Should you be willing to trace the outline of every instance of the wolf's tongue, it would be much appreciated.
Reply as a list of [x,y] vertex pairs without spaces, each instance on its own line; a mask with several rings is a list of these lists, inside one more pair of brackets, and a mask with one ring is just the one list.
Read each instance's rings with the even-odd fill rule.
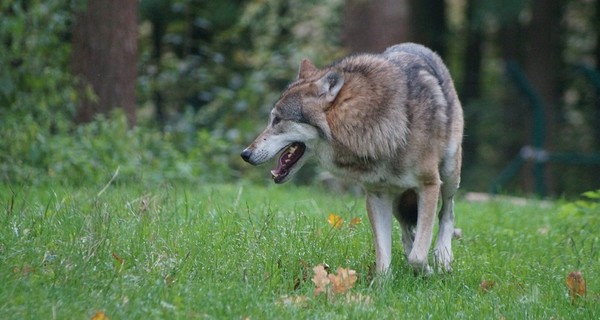
[[274,170],[270,171],[275,182],[278,182],[282,180],[289,174],[289,169],[303,156],[305,149],[305,145],[299,142],[294,142],[287,147],[282,153],[278,161],[277,166]]

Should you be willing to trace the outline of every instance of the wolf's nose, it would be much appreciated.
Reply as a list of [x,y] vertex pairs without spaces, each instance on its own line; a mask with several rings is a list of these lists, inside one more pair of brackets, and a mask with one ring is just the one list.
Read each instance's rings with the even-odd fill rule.
[[250,162],[250,158],[252,154],[251,150],[247,149],[244,149],[240,155],[244,161],[249,162]]

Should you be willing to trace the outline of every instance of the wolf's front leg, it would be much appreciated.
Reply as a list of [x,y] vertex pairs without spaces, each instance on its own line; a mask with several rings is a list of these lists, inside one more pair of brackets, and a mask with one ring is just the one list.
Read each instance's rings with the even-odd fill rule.
[[392,250],[391,251],[392,239],[392,199],[389,194],[369,193],[367,195],[367,209],[370,222],[372,227],[375,246],[376,258],[376,271],[380,273],[388,272],[390,266]]
[[408,262],[413,268],[415,272],[427,275],[433,272],[428,263],[428,254],[432,241],[433,233],[433,229],[435,221],[437,205],[440,189],[440,183],[433,183],[422,187],[419,191],[418,204],[418,216],[414,242],[412,249],[408,257]]

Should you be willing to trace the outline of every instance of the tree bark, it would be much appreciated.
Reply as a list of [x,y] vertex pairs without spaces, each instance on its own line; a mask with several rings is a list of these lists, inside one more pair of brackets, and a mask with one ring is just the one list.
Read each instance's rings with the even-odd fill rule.
[[[481,70],[483,54],[483,33],[482,26],[478,24],[475,18],[475,0],[468,0],[466,4],[466,41],[463,62],[463,77],[460,89],[459,97],[465,112],[465,122],[469,124],[465,129],[465,137],[476,137],[480,120],[480,108],[474,107],[469,103],[481,96]],[[468,138],[463,140],[463,161],[467,166],[472,165],[478,162],[479,139]]]
[[375,0],[371,1],[357,0],[348,0],[344,8],[344,25],[343,38],[344,46],[351,52],[380,52],[392,45],[410,40],[409,5],[407,0]]
[[446,42],[448,33],[446,13],[446,5],[444,0],[409,0],[410,6],[410,22],[412,34],[412,41],[417,42],[429,47],[443,58],[446,58],[447,48]]
[[[543,127],[544,131],[542,139],[544,140],[543,148],[547,150],[553,149],[555,122],[556,116],[560,108],[562,91],[562,85],[564,65],[562,59],[562,21],[564,6],[564,0],[533,0],[531,6],[532,18],[529,26],[528,39],[528,47],[526,52],[525,67],[528,77],[543,102],[544,120]],[[553,190],[553,178],[550,171],[546,170],[546,180],[550,194]]]
[[597,70],[600,70],[600,1],[597,0],[595,4],[595,17],[594,22],[596,33],[596,37],[595,56],[595,66]]
[[[597,71],[600,70],[600,0],[597,0],[595,6],[595,16],[594,20],[593,25],[595,25],[596,35],[595,58],[595,68]],[[595,91],[595,95],[594,114],[597,122],[600,117],[600,88],[597,87]],[[595,125],[596,148],[600,148],[600,125]]]
[[466,21],[467,25],[466,38],[466,45],[464,59],[464,75],[461,93],[461,100],[464,105],[467,105],[471,99],[475,99],[479,97],[481,93],[481,67],[483,55],[482,49],[483,43],[483,33],[482,26],[477,23],[475,16],[476,5],[475,0],[468,0],[466,6]]
[[[72,72],[79,77],[81,101],[75,119],[76,123],[84,123],[93,120],[96,114],[106,114],[115,108],[123,108],[130,126],[136,125],[136,103],[135,99],[136,79],[137,38],[137,0],[89,0],[84,11],[76,14],[73,35]],[[91,98],[88,92],[91,88],[95,96]]]

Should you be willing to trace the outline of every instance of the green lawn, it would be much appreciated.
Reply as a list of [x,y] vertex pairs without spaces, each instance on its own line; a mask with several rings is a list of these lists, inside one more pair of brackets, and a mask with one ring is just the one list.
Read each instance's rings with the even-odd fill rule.
[[[290,185],[266,187],[242,184],[194,186],[111,186],[98,196],[102,186],[91,188],[0,186],[0,319],[90,319],[99,311],[111,319],[205,319],[287,319],[291,318],[340,319],[600,319],[600,212],[592,210],[562,209],[560,204],[543,204],[534,200],[520,206],[505,199],[482,203],[457,200],[457,227],[462,228],[462,239],[454,241],[455,254],[454,273],[426,278],[415,277],[405,263],[397,225],[394,240],[393,270],[391,276],[372,278],[369,274],[374,261],[370,227],[367,220],[364,199],[331,194],[318,189],[301,188]],[[313,297],[312,267],[324,262],[334,271],[339,267],[357,270],[358,282],[346,295]],[[580,269],[587,282],[587,295],[572,303],[565,282],[567,274]],[[340,215],[344,221],[342,228],[334,228],[327,222],[330,213]],[[357,217],[363,220],[351,229],[348,222]],[[302,302],[289,302],[299,296]],[[359,298],[349,302],[347,297]]]

